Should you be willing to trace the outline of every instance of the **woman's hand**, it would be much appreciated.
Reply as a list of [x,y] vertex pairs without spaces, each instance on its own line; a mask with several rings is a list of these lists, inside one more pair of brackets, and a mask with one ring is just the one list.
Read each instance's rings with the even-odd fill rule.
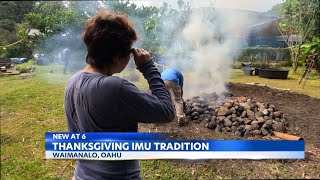
[[131,50],[134,56],[135,63],[137,67],[141,66],[142,65],[146,62],[151,58],[151,55],[147,51],[143,49],[138,49],[140,48],[136,49],[132,48],[132,50]]

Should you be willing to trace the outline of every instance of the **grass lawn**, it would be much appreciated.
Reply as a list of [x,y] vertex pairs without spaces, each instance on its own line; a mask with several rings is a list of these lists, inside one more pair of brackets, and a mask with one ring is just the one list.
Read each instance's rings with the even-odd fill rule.
[[296,74],[294,74],[290,71],[287,79],[288,80],[259,78],[258,76],[245,76],[242,71],[242,70],[238,69],[234,70],[231,77],[230,82],[245,83],[253,83],[251,82],[266,84],[266,85],[278,88],[290,89],[290,91],[308,95],[312,97],[320,98],[320,77],[318,77],[313,74],[308,78],[311,78],[307,80],[305,85],[303,89],[302,86],[304,82],[304,80],[302,81],[300,85],[299,86],[299,82],[301,78],[303,73],[303,69],[299,68]]
[[[63,97],[66,80],[72,75],[65,75],[54,73],[61,70],[57,67],[43,68],[45,67],[37,67],[37,71],[33,73],[33,77],[24,79],[19,76],[10,76],[0,77],[1,129],[1,179],[69,179],[72,175],[74,167],[74,161],[68,160],[45,160],[45,132],[52,131],[56,132],[67,130],[64,114],[63,105]],[[142,171],[142,176],[146,179],[223,179],[230,178],[235,179],[252,177],[258,179],[258,175],[252,175],[249,167],[247,171],[237,171],[235,162],[233,167],[227,167],[227,163],[224,167],[222,162],[219,168],[216,164],[209,165],[198,162],[196,167],[193,162],[183,161],[151,160],[149,161],[141,161]],[[299,75],[290,75],[288,80],[272,80],[243,76],[241,70],[235,70],[233,75],[231,81],[244,83],[249,82],[258,82],[282,88],[289,88],[297,92],[320,98],[320,79],[316,78],[307,82],[305,89],[301,89],[298,85]],[[274,178],[278,177],[289,178],[294,174],[288,174],[284,165],[278,162],[275,162],[269,165],[273,171],[264,177]],[[142,81],[135,83],[139,88],[146,88],[146,83],[143,79]],[[272,173],[281,174],[273,176]],[[230,160],[231,164],[236,161]]]

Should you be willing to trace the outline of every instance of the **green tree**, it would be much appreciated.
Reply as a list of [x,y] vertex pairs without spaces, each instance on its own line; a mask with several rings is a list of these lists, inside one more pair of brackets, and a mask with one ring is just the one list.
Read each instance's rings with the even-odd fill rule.
[[[316,71],[319,76],[320,74],[320,38],[314,37],[311,42],[304,44],[301,46],[301,50],[302,54],[301,59],[304,61],[310,60],[310,57],[314,57],[314,62],[313,67]],[[308,61],[307,63],[309,63]]]
[[[25,37],[19,35],[17,27],[19,27],[23,20],[26,13],[32,11],[35,2],[31,1],[19,1],[21,2],[13,1],[1,1],[0,4],[0,41],[0,46],[2,46],[0,53],[1,58],[7,58],[17,56],[21,56],[29,58],[31,57],[27,41],[28,40],[18,41]],[[20,42],[13,45],[7,46],[11,44],[16,42]]]
[[15,23],[21,23],[23,20],[24,19],[24,15],[32,10],[34,3],[33,1],[19,1],[21,2],[13,1],[0,1],[0,28],[2,28],[10,31],[14,31],[15,29]]
[[318,26],[316,23],[319,21],[319,16],[317,16],[319,13],[319,0],[286,0],[281,6],[281,10],[282,18],[279,23],[279,28],[286,42],[291,49],[291,53],[292,65],[294,73],[295,73],[298,67],[298,61],[301,54],[301,46],[302,44],[311,40],[313,36],[318,35],[314,33],[316,33]]

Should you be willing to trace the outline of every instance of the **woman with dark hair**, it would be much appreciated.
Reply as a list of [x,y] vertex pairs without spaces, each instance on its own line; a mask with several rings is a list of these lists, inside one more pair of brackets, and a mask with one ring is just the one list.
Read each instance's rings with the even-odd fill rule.
[[[69,80],[65,92],[65,100],[64,105],[69,132],[137,132],[139,122],[146,123],[160,123],[171,122],[175,117],[175,110],[169,94],[161,77],[149,53],[142,49],[133,49],[132,45],[137,39],[135,31],[125,15],[109,13],[105,11],[101,11],[87,21],[85,29],[83,33],[83,39],[87,48],[86,67],[81,71],[72,76]],[[126,161],[109,161],[77,160],[76,167],[73,179],[82,180],[92,179],[96,180],[109,179],[141,179],[139,161],[134,160]],[[142,92],[130,82],[111,75],[122,72],[130,60],[130,53],[134,56],[135,63],[138,69],[144,76],[147,79],[152,95]]]

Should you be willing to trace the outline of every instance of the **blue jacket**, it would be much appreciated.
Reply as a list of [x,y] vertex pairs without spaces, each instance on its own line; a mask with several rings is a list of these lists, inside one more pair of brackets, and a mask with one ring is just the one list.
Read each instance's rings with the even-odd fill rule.
[[178,69],[174,68],[167,68],[166,70],[161,73],[161,78],[164,80],[174,81],[177,84],[182,87],[183,87],[183,84],[184,78],[182,74]]

